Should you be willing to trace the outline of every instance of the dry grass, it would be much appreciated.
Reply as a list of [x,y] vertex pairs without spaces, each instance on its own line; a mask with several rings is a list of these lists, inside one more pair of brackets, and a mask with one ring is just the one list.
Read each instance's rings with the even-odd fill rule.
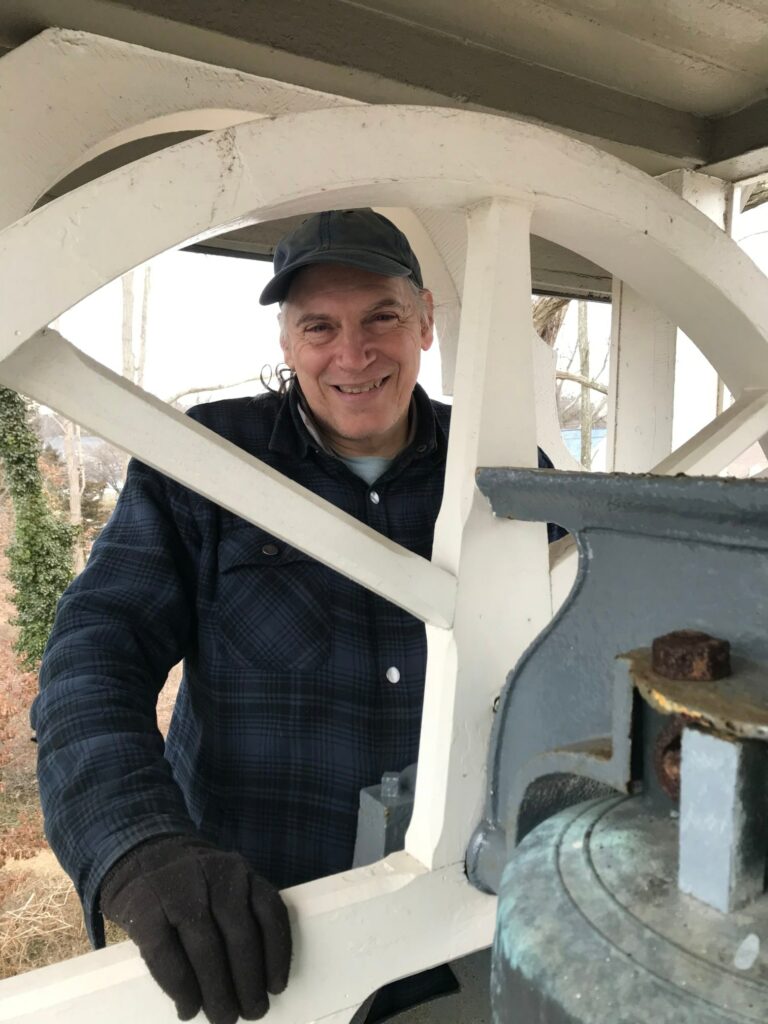
[[[5,868],[0,879],[0,979],[11,977],[39,967],[69,959],[89,951],[90,947],[85,930],[80,903],[70,880],[60,869],[50,854],[44,854],[39,863],[32,862],[30,867],[16,864]],[[117,942],[125,939],[124,933],[113,924],[107,922],[107,942]]]
[[[39,852],[47,847],[43,832],[42,816],[38,806],[15,808],[4,800],[0,805],[0,866],[11,860],[24,861],[34,858]],[[0,888],[0,898],[2,893],[2,888]]]
[[7,978],[44,965],[67,959],[87,951],[89,947],[85,932],[79,901],[69,879],[62,873],[56,875],[28,870],[6,870],[0,884],[0,978]]

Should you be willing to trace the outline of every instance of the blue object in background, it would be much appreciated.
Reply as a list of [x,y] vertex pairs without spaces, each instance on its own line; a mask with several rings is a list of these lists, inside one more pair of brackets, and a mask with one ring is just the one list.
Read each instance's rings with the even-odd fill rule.
[[[580,428],[570,429],[561,429],[561,434],[564,442],[570,453],[577,461],[581,462],[581,432]],[[597,447],[607,436],[607,428],[593,428],[592,433],[592,453],[594,454]]]

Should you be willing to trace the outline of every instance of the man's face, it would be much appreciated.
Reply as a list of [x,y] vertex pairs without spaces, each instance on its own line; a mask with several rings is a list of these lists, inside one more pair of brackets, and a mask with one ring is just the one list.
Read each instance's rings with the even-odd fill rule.
[[382,276],[345,265],[315,264],[296,273],[282,308],[282,344],[286,363],[294,370],[309,405],[329,444],[341,455],[393,457],[406,445],[411,394],[418,376],[421,352],[429,349],[433,339],[431,294],[424,292],[425,311],[420,310],[416,294],[405,279]]

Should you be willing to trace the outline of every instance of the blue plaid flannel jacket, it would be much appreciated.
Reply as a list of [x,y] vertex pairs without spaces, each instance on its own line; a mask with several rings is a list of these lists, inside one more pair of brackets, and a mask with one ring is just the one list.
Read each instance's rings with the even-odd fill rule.
[[[63,595],[43,662],[31,719],[38,737],[40,790],[49,842],[78,889],[92,943],[103,945],[103,924],[98,906],[99,886],[110,865],[139,842],[164,832],[201,835],[226,849],[241,851],[259,873],[281,888],[347,869],[352,861],[360,788],[377,783],[384,771],[400,770],[417,759],[426,657],[425,631],[422,622],[272,536],[134,460],[113,515],[95,545],[87,566]],[[212,430],[406,548],[429,559],[443,488],[450,409],[416,388],[417,428],[411,443],[370,488],[336,457],[318,448],[301,419],[296,386],[284,399],[271,395],[199,405],[190,415]],[[184,658],[184,673],[166,743],[156,727],[155,701],[171,666]],[[399,669],[398,683],[386,679],[390,666]]]

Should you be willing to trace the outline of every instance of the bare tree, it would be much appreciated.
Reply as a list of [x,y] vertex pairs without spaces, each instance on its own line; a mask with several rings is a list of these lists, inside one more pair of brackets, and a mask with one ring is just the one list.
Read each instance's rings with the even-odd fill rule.
[[577,342],[579,355],[580,373],[582,380],[580,396],[581,454],[581,462],[585,469],[591,469],[592,453],[592,443],[593,411],[590,390],[588,316],[586,300],[578,300],[578,315]]
[[[137,270],[131,271],[122,276],[122,377],[143,388],[146,359],[146,351],[147,329],[151,275],[150,264],[145,264],[140,291],[141,297],[141,304],[138,327],[138,332],[136,327],[137,281]],[[125,454],[122,461],[122,477],[124,478],[129,456]]]
[[134,355],[134,308],[135,304],[134,281],[135,272],[131,271],[123,275],[121,280],[122,294],[122,375],[127,379],[133,381],[135,372]]
[[166,399],[167,403],[174,406],[184,398],[192,395],[221,390],[225,390],[242,384],[254,382],[262,380],[260,376],[255,376],[236,381],[220,384],[199,386],[185,389],[172,395]]
[[532,313],[534,328],[539,335],[550,347],[554,347],[557,337],[568,308],[570,299],[556,296],[537,296],[532,299]]
[[86,477],[80,426],[67,419],[51,414],[53,418],[60,428],[63,436],[63,446],[67,475],[69,518],[70,524],[74,527],[72,544],[74,573],[80,573],[85,565],[86,556],[82,509],[82,498],[86,484]]
[[[79,573],[85,567],[85,538],[83,529],[82,498],[85,489],[86,481],[82,442],[80,427],[64,417],[60,417],[51,411],[50,416],[62,432],[64,453],[67,473],[69,517],[70,524],[74,527],[72,539],[72,554],[75,573]],[[53,320],[51,326],[58,329],[59,324],[58,320]]]
[[137,326],[136,308],[138,299],[137,288],[138,271],[134,270],[124,275],[122,279],[122,373],[124,377],[139,386],[143,386],[146,358],[146,348],[149,299],[151,287],[151,267],[147,263],[144,267],[140,290],[141,302]]
[[[587,469],[591,458],[591,430],[605,413],[606,400],[608,388],[599,381],[607,364],[608,352],[598,373],[590,374],[589,344],[587,326],[587,301],[578,299],[578,326],[576,343],[567,355],[565,368],[556,370],[556,393],[560,421],[563,426],[578,424],[582,434],[582,450],[585,456]],[[538,334],[549,345],[554,347],[572,299],[554,296],[539,296],[532,299],[532,313],[534,326]],[[579,389],[573,397],[563,394],[563,385],[566,381],[578,385]],[[597,404],[592,404],[590,392],[596,392],[601,397]],[[589,431],[589,444],[585,431]]]
[[91,449],[89,453],[89,460],[95,475],[100,478],[117,494],[121,491],[124,481],[126,454],[120,449],[103,440],[99,445]]
[[150,265],[145,263],[143,276],[142,301],[137,356],[134,363],[134,373],[133,380],[139,387],[143,387],[144,375],[146,360],[146,351],[147,329],[150,287]]

